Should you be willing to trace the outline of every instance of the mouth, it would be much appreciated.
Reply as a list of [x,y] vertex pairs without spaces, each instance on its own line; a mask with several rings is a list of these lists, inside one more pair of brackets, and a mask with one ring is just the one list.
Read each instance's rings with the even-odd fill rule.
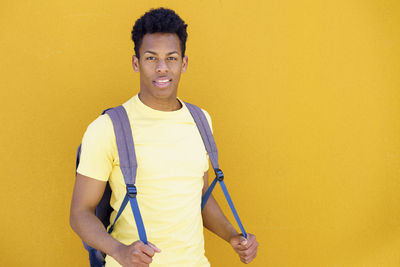
[[169,86],[172,81],[172,79],[166,78],[159,78],[154,81],[153,82],[154,85],[160,88],[164,88]]

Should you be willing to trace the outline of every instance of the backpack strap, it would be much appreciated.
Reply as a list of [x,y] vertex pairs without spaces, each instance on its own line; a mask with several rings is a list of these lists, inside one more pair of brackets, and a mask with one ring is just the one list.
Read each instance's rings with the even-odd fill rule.
[[209,156],[212,166],[216,175],[215,179],[213,181],[205,193],[202,198],[201,209],[202,211],[206,204],[218,180],[226,199],[241,231],[243,236],[247,239],[247,234],[240,219],[229,194],[225,184],[223,180],[224,176],[222,171],[219,167],[218,158],[218,153],[215,141],[208,122],[204,114],[200,108],[192,104],[184,102],[189,110],[198,128],[207,152]]
[[137,163],[134,144],[132,134],[130,123],[126,110],[122,105],[114,108],[106,110],[103,113],[107,114],[111,118],[114,128],[120,163],[121,171],[123,175],[127,190],[127,192],[115,219],[107,233],[111,233],[117,220],[120,216],[125,208],[128,202],[130,202],[132,211],[134,216],[140,240],[147,245],[147,238],[145,229],[141,215],[136,197],[137,191],[135,184],[137,171]]

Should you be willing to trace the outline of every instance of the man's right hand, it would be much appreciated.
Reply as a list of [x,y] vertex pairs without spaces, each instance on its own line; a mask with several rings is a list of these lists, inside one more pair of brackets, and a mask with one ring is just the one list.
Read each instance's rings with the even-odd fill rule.
[[160,249],[150,243],[147,245],[140,241],[134,242],[128,246],[118,241],[108,234],[101,221],[95,215],[95,210],[103,195],[106,186],[106,182],[102,181],[77,173],[73,196],[71,203],[71,208],[70,223],[72,228],[87,244],[104,252],[112,257],[124,267],[139,266],[149,266],[155,253],[160,252]]
[[127,246],[122,244],[118,250],[113,257],[124,267],[138,267],[136,266],[144,267],[149,266],[155,253],[161,252],[162,251],[149,241],[147,245],[142,242],[143,241],[138,240]]

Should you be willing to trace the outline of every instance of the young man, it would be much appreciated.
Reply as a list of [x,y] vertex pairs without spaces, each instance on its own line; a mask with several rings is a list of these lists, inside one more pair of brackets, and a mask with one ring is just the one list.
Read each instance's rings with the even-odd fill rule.
[[[90,124],[83,138],[81,156],[71,206],[70,224],[73,229],[87,244],[106,253],[106,266],[147,266],[151,263],[155,266],[210,266],[204,252],[203,225],[210,230],[231,244],[243,262],[248,263],[256,256],[258,244],[254,235],[248,234],[247,240],[237,232],[223,214],[212,195],[201,213],[201,196],[208,189],[208,156],[197,128],[187,108],[177,96],[177,91],[181,73],[186,71],[189,59],[185,55],[185,45],[187,37],[186,25],[174,11],[161,8],[151,10],[136,21],[132,33],[136,51],[132,61],[134,71],[140,73],[140,93],[123,104],[131,123],[138,164],[136,183],[138,190],[138,201],[149,241],[148,246],[139,240],[136,225],[131,210],[127,207],[117,222],[111,236],[107,233],[99,219],[94,215],[94,211],[103,194],[107,180],[113,192],[110,203],[114,210],[110,220],[114,219],[126,192],[125,184],[119,165],[119,159],[112,122],[108,115],[102,115]],[[203,110],[210,124],[211,120],[207,112]]]

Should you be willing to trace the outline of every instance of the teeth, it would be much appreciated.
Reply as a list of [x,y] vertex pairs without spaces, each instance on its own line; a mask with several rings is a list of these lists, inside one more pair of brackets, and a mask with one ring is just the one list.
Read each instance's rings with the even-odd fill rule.
[[167,79],[165,80],[158,80],[158,82],[165,83],[170,81]]

